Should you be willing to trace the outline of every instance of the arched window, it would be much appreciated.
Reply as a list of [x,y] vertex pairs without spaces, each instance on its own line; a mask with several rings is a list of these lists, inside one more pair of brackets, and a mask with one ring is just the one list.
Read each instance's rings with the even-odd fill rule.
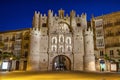
[[64,37],[65,36],[61,35],[59,37],[59,42],[64,42]]
[[59,48],[60,52],[64,52],[64,50],[63,46],[59,46],[61,47]]
[[71,38],[69,37],[66,38],[66,43],[69,44],[71,44]]
[[53,44],[55,44],[55,37],[53,40]]
[[69,45],[70,43],[70,39],[68,37],[67,41]]
[[67,46],[67,50],[70,51],[71,51],[71,46]]
[[57,49],[56,45],[52,45],[52,51],[56,51],[56,47]]
[[53,51],[55,51],[55,46],[53,46]]
[[63,37],[61,35],[60,40],[60,42],[63,42]]
[[70,31],[68,25],[66,23],[62,22],[60,23],[59,24],[59,29],[61,32],[65,32],[68,31],[66,32]]
[[52,39],[52,44],[56,44],[57,43],[57,39],[58,38],[54,37]]

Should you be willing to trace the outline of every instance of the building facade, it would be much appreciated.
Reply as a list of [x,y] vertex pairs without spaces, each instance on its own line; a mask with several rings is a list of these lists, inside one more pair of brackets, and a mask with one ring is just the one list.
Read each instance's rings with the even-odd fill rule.
[[[76,16],[75,10],[74,12],[73,9],[70,13],[70,16],[64,14],[64,10],[62,10],[62,9],[58,11],[58,15],[53,13],[52,9],[48,11],[48,16],[40,14],[39,12],[35,12],[34,16],[33,17],[32,28],[29,29],[17,30],[5,32],[1,32],[0,35],[0,43],[1,41],[4,45],[4,46],[1,50],[3,56],[6,52],[8,53],[12,53],[12,56],[2,59],[1,58],[2,62],[7,62],[9,63],[7,69],[14,70],[21,70],[38,71],[42,71],[65,70],[69,70],[88,71],[96,71],[95,66],[94,46],[93,33],[93,29],[89,26],[87,25],[86,14],[78,15]],[[1,65],[1,70],[2,68],[2,63]]]
[[58,15],[54,15],[52,10],[49,10],[48,12],[48,16],[40,14],[40,12],[35,12],[33,19],[33,26],[30,31],[30,51],[28,61],[28,70],[36,71],[40,70],[41,71],[62,70],[67,70],[90,71],[95,71],[95,65],[94,46],[93,35],[92,28],[87,26],[86,14],[82,14],[81,16],[76,16],[75,10],[74,12],[73,9],[70,13],[70,16],[64,14],[64,9],[63,11],[62,9],[58,11]]
[[[117,67],[119,71],[120,67],[120,12],[115,12],[113,13],[104,15],[96,17],[93,17],[91,20],[92,26],[94,27],[95,41],[95,46],[96,50],[95,48],[96,54],[95,52],[96,58],[96,63],[97,61],[96,65],[97,63],[96,67],[98,67],[95,69],[100,70],[102,70],[99,68],[104,68],[105,71],[110,71],[111,69],[109,68],[111,68],[110,64],[114,62],[117,63]],[[101,67],[99,66],[100,64],[101,66]]]
[[[0,54],[0,63],[1,61],[0,71],[2,68],[2,62],[4,62],[8,63],[8,67],[5,69],[9,70],[7,69],[14,70],[26,70],[27,66],[27,59],[29,51],[29,37],[30,29],[24,29],[22,30],[17,30],[11,31],[1,32],[0,35],[0,43],[3,43],[4,46],[0,49],[1,53]],[[12,55],[9,55],[10,54]]]

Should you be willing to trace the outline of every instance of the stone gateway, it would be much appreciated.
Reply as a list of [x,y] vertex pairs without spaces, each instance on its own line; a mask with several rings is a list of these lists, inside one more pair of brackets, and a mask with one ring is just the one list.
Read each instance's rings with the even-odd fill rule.
[[93,31],[91,27],[87,26],[86,14],[82,14],[81,16],[77,15],[77,17],[75,11],[72,10],[70,13],[70,16],[64,14],[64,9],[63,11],[62,9],[58,11],[58,15],[52,13],[54,12],[51,10],[48,11],[48,16],[44,15],[46,14],[43,15],[39,12],[35,12],[34,16],[33,17],[32,29],[30,31],[30,52],[28,62],[27,70],[34,71],[47,71],[62,70],[60,71],[69,70],[88,71],[95,71],[95,65],[94,46],[93,35]]

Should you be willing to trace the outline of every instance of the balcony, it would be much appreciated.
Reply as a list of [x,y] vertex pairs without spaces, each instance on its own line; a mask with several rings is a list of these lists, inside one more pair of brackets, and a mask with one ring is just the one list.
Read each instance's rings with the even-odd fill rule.
[[11,41],[15,41],[15,37],[12,37]]
[[0,41],[2,41],[2,38],[0,38]]
[[107,23],[109,24],[104,24],[104,26],[102,27],[106,28],[114,26],[113,25],[113,23]]
[[8,50],[8,47],[4,47],[3,50]]
[[105,48],[116,47],[120,47],[120,43],[116,43],[114,44],[109,44],[105,45]]
[[118,31],[117,33],[116,31],[116,36],[120,36],[120,31]]
[[18,34],[17,34],[15,38],[17,40],[22,39],[22,33]]
[[105,35],[105,39],[107,37],[111,37],[115,36],[114,33],[109,33]]
[[24,46],[24,49],[28,49],[28,46]]
[[8,48],[10,49],[8,50],[14,50],[14,46],[12,46]]
[[4,42],[8,42],[10,40],[8,39],[4,39]]
[[22,39],[22,37],[17,37],[16,40],[18,40]]
[[96,28],[100,28],[103,27],[102,24],[101,25],[97,25]]
[[117,21],[113,24],[116,26],[116,25],[120,25],[120,21]]

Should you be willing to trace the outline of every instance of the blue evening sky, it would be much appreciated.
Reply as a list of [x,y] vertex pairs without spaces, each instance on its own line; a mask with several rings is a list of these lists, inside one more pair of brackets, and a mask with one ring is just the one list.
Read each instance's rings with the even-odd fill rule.
[[90,20],[92,14],[94,14],[94,16],[99,16],[101,15],[110,13],[120,11],[120,0],[0,0],[0,31],[16,30],[17,29],[28,28],[32,26],[32,18],[34,14],[34,11],[40,11],[42,13],[47,13],[49,9],[51,9],[55,12],[53,13],[58,13],[58,10],[62,8],[63,9],[65,10],[65,13],[70,13],[71,10],[75,10],[77,14],[81,14],[82,12],[87,13],[87,19]]

